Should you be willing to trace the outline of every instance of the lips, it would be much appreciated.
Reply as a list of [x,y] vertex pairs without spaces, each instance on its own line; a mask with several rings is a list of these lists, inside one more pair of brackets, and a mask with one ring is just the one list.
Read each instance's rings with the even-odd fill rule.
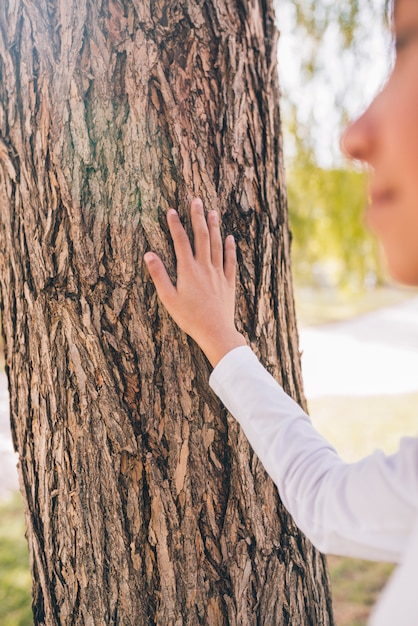
[[393,202],[395,195],[394,191],[390,189],[383,189],[371,188],[369,192],[369,205],[375,207],[381,207]]
[[396,198],[396,194],[393,189],[386,188],[382,187],[372,186],[369,188],[368,203],[364,218],[366,226],[377,234],[381,231],[382,227],[387,223],[387,219],[394,214],[390,210],[393,206]]

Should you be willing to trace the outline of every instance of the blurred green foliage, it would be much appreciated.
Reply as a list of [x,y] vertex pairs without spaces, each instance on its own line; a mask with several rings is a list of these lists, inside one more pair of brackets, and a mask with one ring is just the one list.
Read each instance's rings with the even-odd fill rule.
[[[290,223],[292,234],[292,265],[297,285],[306,286],[329,287],[353,291],[382,284],[384,276],[378,245],[373,235],[365,228],[363,216],[367,201],[367,184],[365,172],[349,164],[338,154],[334,154],[334,163],[326,168],[318,165],[315,108],[321,106],[321,101],[312,101],[311,118],[301,121],[299,115],[300,102],[294,100],[294,94],[284,92],[282,100],[283,123],[286,140],[291,148],[286,154],[287,185]],[[296,3],[291,0],[283,0],[292,7],[293,22],[298,39],[303,43],[299,83],[313,84],[321,74],[328,72],[327,63],[344,73],[343,56],[350,54],[357,65],[368,62],[365,58],[364,36],[367,29],[366,19],[380,20],[383,29],[389,9],[386,0],[364,0],[363,4],[355,0],[302,0]],[[346,108],[348,77],[341,93],[335,93],[335,108],[340,129],[345,127],[350,116]],[[328,28],[339,33],[336,39],[341,61],[329,58],[320,51]],[[325,81],[324,88],[330,88]]]
[[378,247],[374,238],[366,229],[363,222],[363,216],[366,203],[366,181],[364,173],[351,169],[323,169],[308,159],[299,159],[287,172],[289,214],[292,233],[292,265],[296,280],[299,284],[323,287],[334,287],[346,289],[357,289],[368,286],[372,287],[382,282],[382,271]]
[[[353,46],[357,25],[358,27],[360,17],[359,4],[358,0],[335,0],[332,2],[312,0],[302,0],[302,1],[294,3],[298,25],[303,27],[310,36],[316,40],[320,40],[325,30],[331,23],[338,24],[344,43],[345,47]],[[363,0],[370,4],[372,0]]]
[[338,26],[341,51],[349,49],[351,54],[360,54],[361,40],[364,35],[363,17],[365,7],[374,15],[376,20],[381,20],[382,25],[390,23],[391,0],[349,0],[300,0],[296,2],[292,0],[283,0],[293,6],[295,14],[295,23],[304,35],[304,47],[311,50],[310,59],[308,56],[305,65],[305,69],[312,74],[321,69],[317,64],[316,54],[328,28]]
[[25,538],[25,528],[21,495],[17,492],[12,498],[0,503],[0,626],[30,626],[33,622],[31,606],[31,578],[29,568],[29,559],[27,542]]

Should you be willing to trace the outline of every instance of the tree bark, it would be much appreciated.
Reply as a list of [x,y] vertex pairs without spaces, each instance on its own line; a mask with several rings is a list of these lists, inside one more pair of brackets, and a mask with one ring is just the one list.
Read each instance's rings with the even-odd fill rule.
[[12,427],[24,500],[33,579],[33,608],[35,625],[130,626],[332,624],[328,579],[323,559],[296,528],[279,501],[276,490],[236,424],[208,388],[209,365],[192,341],[176,328],[159,303],[141,258],[148,248],[158,251],[176,275],[164,214],[170,206],[178,208],[187,226],[189,201],[196,195],[222,214],[226,231],[236,234],[239,262],[238,314],[240,327],[265,365],[299,403],[304,404],[290,269],[288,224],[282,162],[276,62],[277,34],[271,0],[3,0],[0,5],[0,280]]

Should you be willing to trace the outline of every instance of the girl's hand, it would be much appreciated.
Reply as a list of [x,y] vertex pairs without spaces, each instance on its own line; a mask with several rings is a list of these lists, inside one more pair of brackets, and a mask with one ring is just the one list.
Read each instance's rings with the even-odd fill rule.
[[191,204],[191,217],[194,236],[194,254],[187,235],[175,210],[171,208],[167,214],[168,224],[173,241],[177,262],[177,284],[173,285],[161,260],[156,254],[149,252],[145,254],[144,259],[161,301],[177,324],[196,341],[214,367],[226,353],[238,346],[246,345],[245,338],[236,330],[234,320],[236,260],[235,242],[231,235],[226,238],[224,252],[221,238],[218,213],[210,211],[206,221],[201,199],[194,199]]

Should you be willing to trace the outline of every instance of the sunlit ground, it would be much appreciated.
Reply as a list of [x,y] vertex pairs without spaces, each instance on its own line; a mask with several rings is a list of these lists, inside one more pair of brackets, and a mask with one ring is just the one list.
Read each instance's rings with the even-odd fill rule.
[[364,291],[360,290],[356,292],[344,291],[339,292],[333,289],[321,289],[295,286],[295,299],[299,326],[320,326],[324,324],[346,320],[359,315],[407,301],[411,296],[418,295],[418,290],[394,286],[390,287],[383,287]]

